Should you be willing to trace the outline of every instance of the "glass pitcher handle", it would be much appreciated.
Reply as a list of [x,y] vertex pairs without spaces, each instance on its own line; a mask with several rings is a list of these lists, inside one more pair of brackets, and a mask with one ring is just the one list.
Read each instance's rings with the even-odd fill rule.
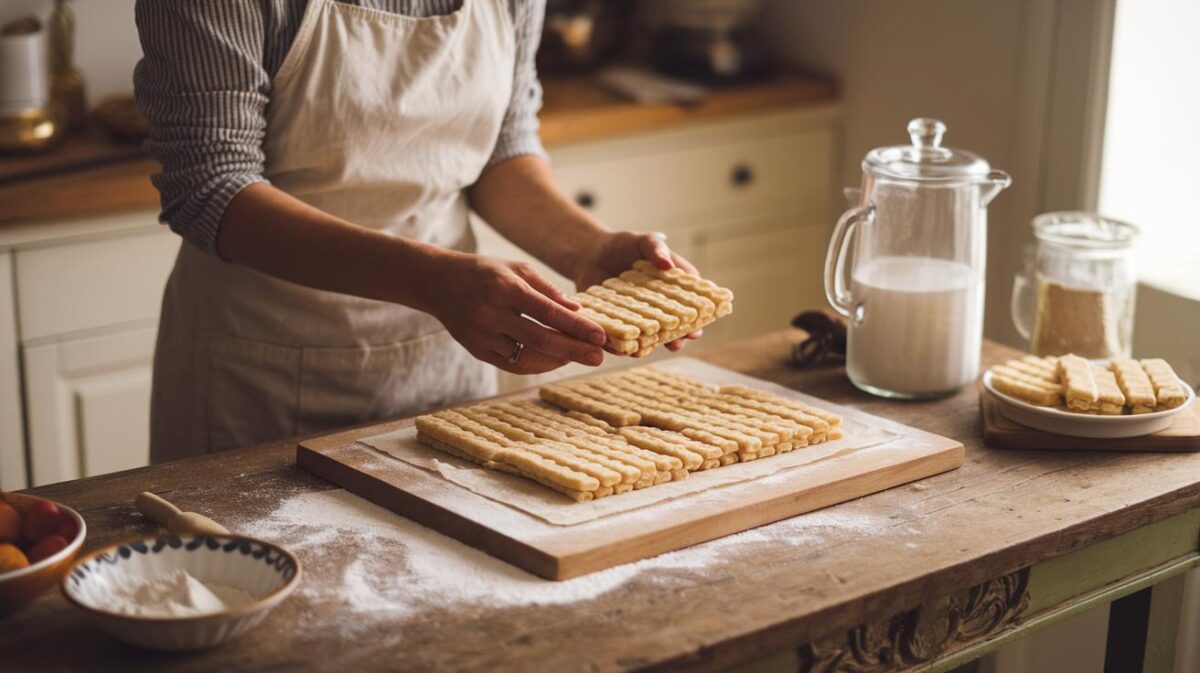
[[836,224],[828,249],[824,269],[825,291],[828,302],[838,313],[846,317],[850,317],[853,309],[849,288],[848,275],[853,269],[846,269],[845,256],[849,245],[853,243],[859,224],[865,222],[869,224],[874,221],[875,209],[873,204],[869,204],[846,211]]
[[1023,264],[1014,277],[1010,308],[1013,324],[1020,336],[1025,339],[1030,339],[1033,329],[1033,325],[1037,308],[1037,288],[1035,266],[1035,248],[1031,245],[1027,245],[1023,251]]

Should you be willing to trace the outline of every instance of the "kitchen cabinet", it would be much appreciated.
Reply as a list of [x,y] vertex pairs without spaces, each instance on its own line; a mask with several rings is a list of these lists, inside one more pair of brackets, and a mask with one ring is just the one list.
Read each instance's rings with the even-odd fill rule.
[[29,471],[33,486],[141,466],[148,462],[150,375],[161,295],[179,245],[179,238],[154,222],[154,213],[147,211],[126,215],[129,220],[143,222],[146,226],[92,237],[74,238],[17,248],[12,254],[14,286],[6,296],[14,298],[22,375],[21,388]]
[[114,333],[77,338],[25,348],[23,354],[25,371],[32,477],[36,485],[142,466],[148,463],[149,435],[148,430],[151,371],[156,326],[152,323]]
[[144,219],[154,227],[134,233],[18,250],[15,255],[17,295],[21,338],[23,343],[81,333],[93,329],[105,329],[157,317],[160,310],[163,289],[181,240],[165,227],[154,224],[154,213],[144,212],[129,215],[135,219]]
[[12,257],[10,252],[0,251],[0,489],[15,490],[27,487],[26,464],[19,370],[19,357],[16,314],[13,288]]
[[[834,214],[838,114],[833,105],[761,114],[615,139],[554,147],[550,154],[556,177],[566,192],[615,230],[662,231],[673,249],[696,264],[704,275],[735,291],[735,313],[705,329],[705,344],[716,344],[784,327],[799,310],[824,306],[821,269]],[[574,291],[574,285],[508,242],[480,220],[473,221],[481,253],[528,262],[565,290]],[[501,373],[501,390],[511,390],[589,371],[581,365],[570,365],[549,374],[529,378]],[[603,368],[629,364],[624,358],[608,357]]]

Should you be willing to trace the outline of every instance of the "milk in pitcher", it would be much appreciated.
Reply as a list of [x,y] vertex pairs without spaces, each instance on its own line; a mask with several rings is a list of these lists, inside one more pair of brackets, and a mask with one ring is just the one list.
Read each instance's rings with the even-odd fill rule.
[[854,384],[877,394],[899,397],[934,397],[954,391],[974,380],[978,372],[982,345],[983,283],[981,270],[953,261],[924,257],[879,257],[864,264],[853,271],[851,294],[860,308],[861,319],[848,334],[847,372]]

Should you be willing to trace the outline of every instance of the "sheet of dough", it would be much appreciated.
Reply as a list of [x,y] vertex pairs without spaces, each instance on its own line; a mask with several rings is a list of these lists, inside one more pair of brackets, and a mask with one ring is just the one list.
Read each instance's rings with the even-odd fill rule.
[[527,513],[555,525],[570,526],[727,486],[780,473],[786,470],[801,470],[806,465],[865,449],[886,449],[885,444],[897,437],[895,433],[860,422],[853,412],[809,396],[758,381],[748,383],[745,377],[728,378],[724,371],[688,357],[654,364],[660,368],[719,384],[745,384],[806,402],[840,414],[844,417],[842,439],[802,448],[786,453],[691,474],[683,481],[668,483],[584,503],[576,503],[546,488],[522,478],[486,469],[427,447],[417,441],[414,427],[358,440],[363,444],[411,465],[439,474],[448,481],[475,493]]

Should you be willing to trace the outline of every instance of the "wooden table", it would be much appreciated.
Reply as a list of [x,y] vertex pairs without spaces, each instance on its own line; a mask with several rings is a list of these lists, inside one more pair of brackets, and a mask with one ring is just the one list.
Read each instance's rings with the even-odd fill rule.
[[[488,671],[749,670],[834,671],[949,670],[1028,632],[1109,601],[1117,635],[1110,638],[1109,671],[1170,671],[1183,574],[1200,560],[1200,455],[999,451],[981,447],[977,392],[972,388],[942,402],[902,403],[873,398],[852,389],[839,367],[802,371],[785,364],[794,333],[781,332],[715,350],[692,349],[692,355],[965,442],[968,460],[962,469],[807,515],[820,529],[819,544],[770,544],[770,534],[729,550],[710,566],[635,574],[605,593],[579,602],[499,608],[476,605],[431,606],[392,620],[375,620],[348,637],[337,627],[354,616],[296,593],[245,638],[204,654],[171,655],[140,652],[96,632],[53,591],[0,627],[1,667],[40,671],[106,668],[125,670],[484,670]],[[133,495],[149,488],[181,505],[231,522],[268,515],[286,497],[331,487],[294,467],[294,442],[288,442],[34,489],[78,508],[90,524],[89,548],[152,531],[132,508]],[[311,591],[338,581],[347,563],[366,550],[349,547],[341,555],[306,558],[305,582]],[[1012,353],[991,343],[984,352],[988,364]],[[872,527],[836,525],[858,519],[876,522]]]

